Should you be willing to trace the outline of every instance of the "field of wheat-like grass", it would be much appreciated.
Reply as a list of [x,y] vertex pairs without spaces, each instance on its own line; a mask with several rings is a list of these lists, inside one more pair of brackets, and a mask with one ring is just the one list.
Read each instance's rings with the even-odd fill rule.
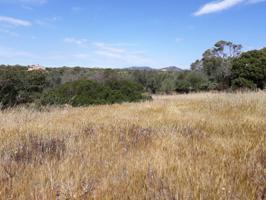
[[238,200],[266,199],[266,92],[253,93],[233,94],[219,93],[215,94],[209,93],[169,96],[155,96],[153,101],[138,103],[130,103],[82,108],[46,108],[41,111],[23,108],[16,108],[0,112],[0,199],[46,200],[51,199],[144,199],[170,200],[187,199],[240,199]]

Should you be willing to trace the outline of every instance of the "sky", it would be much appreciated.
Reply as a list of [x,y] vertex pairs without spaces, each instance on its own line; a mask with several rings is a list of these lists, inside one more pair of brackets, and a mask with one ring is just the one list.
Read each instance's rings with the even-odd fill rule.
[[218,40],[227,40],[244,46],[244,51],[266,47],[266,0],[162,0],[36,0],[0,0],[0,64],[20,64],[25,65],[40,64],[46,67],[74,66],[93,67],[104,67],[119,68],[133,66],[149,66],[157,68],[171,66],[177,66],[184,69],[189,69],[192,62],[200,58],[203,52],[214,45]]

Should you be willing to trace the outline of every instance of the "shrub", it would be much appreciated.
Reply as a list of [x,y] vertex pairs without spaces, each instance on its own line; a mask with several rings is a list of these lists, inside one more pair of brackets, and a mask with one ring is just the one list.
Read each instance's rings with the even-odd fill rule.
[[204,73],[195,71],[193,71],[188,74],[187,79],[191,86],[193,90],[197,91],[202,90],[207,90],[208,86],[208,78]]
[[46,159],[53,159],[60,160],[64,154],[66,150],[66,148],[65,139],[53,138],[44,138],[36,136],[30,135],[27,137],[22,137],[19,143],[15,148],[13,147],[9,147],[3,151],[2,156],[0,153],[0,156],[5,158],[7,160],[5,161],[15,162],[21,164],[39,164],[43,163]]
[[240,89],[238,88],[245,89],[255,89],[256,87],[256,85],[251,81],[241,77],[238,78],[232,81],[232,88],[235,89]]
[[0,104],[2,108],[12,107],[13,106],[24,103],[30,103],[40,96],[46,85],[46,77],[44,73],[40,72],[29,72],[24,68],[1,68],[0,71]]
[[240,57],[235,59],[233,63],[232,72],[232,85],[242,87],[253,88],[254,86],[261,89],[264,89],[266,85],[266,48],[265,48],[261,50],[256,50],[243,53]]
[[98,83],[93,81],[87,80],[80,80],[73,82],[64,84],[53,90],[51,90],[43,94],[40,101],[42,105],[51,105],[55,104],[56,105],[69,104],[73,106],[84,106],[98,104],[108,104],[126,102],[133,102],[143,100],[149,98],[142,94],[143,90],[138,84],[132,82],[126,81],[110,81],[103,83]]
[[189,93],[191,90],[191,84],[186,80],[181,80],[177,82],[176,87],[176,92],[181,93]]

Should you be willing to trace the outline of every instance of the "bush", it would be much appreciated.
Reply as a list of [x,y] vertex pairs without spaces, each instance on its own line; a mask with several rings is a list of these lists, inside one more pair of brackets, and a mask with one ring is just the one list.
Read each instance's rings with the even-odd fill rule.
[[103,83],[98,83],[93,81],[87,80],[80,80],[73,82],[64,84],[53,90],[44,93],[40,100],[42,105],[51,105],[55,104],[56,105],[69,104],[73,106],[83,106],[99,104],[109,104],[127,102],[134,102],[142,100],[148,99],[148,97],[142,94],[143,90],[138,84],[132,82],[126,81],[110,81]]
[[10,107],[24,103],[30,103],[40,96],[42,92],[46,86],[46,77],[44,73],[40,72],[29,72],[24,68],[0,68],[0,104],[2,109]]
[[236,87],[238,86],[240,87],[253,88],[254,86],[260,89],[264,89],[266,86],[266,48],[265,48],[261,50],[256,50],[243,53],[240,57],[235,59],[233,63],[232,72],[232,85]]
[[181,93],[188,93],[190,92],[192,88],[191,89],[191,84],[186,80],[181,80],[177,82],[176,87],[176,92]]
[[187,81],[189,82],[191,86],[194,91],[207,90],[208,88],[208,78],[204,73],[195,71],[193,71],[189,73],[187,77]]
[[232,81],[232,88],[235,89],[240,89],[238,88],[245,89],[255,89],[256,87],[256,85],[251,81],[241,77],[238,78]]
[[165,79],[162,83],[160,89],[160,91],[166,94],[169,94],[175,90],[175,80],[173,79],[167,78],[169,79]]

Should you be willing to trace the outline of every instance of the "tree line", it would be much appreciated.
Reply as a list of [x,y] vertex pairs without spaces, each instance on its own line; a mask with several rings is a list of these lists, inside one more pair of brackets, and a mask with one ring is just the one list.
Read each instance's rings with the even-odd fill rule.
[[27,71],[27,67],[18,65],[14,66],[0,65],[0,105],[1,109],[23,104],[49,105],[58,104],[70,104],[74,106],[128,102],[150,99],[150,94],[157,94],[159,93],[168,94],[176,92],[181,93],[215,90],[223,91],[244,90],[248,89],[250,90],[265,89],[266,83],[266,48],[244,52],[242,52],[242,46],[228,41],[219,41],[211,48],[205,51],[201,58],[192,63],[190,70],[176,71],[140,70],[116,69],[107,69],[83,68],[79,67],[69,68],[65,67],[59,68],[48,68],[44,71]]
[[266,82],[266,48],[259,50],[254,50],[246,52],[241,52],[242,48],[242,45],[236,44],[226,41],[220,41],[215,44],[213,48],[206,50],[200,60],[196,60],[191,66],[191,71],[197,71],[206,75],[213,88],[212,89],[220,90],[237,89],[264,89]]

